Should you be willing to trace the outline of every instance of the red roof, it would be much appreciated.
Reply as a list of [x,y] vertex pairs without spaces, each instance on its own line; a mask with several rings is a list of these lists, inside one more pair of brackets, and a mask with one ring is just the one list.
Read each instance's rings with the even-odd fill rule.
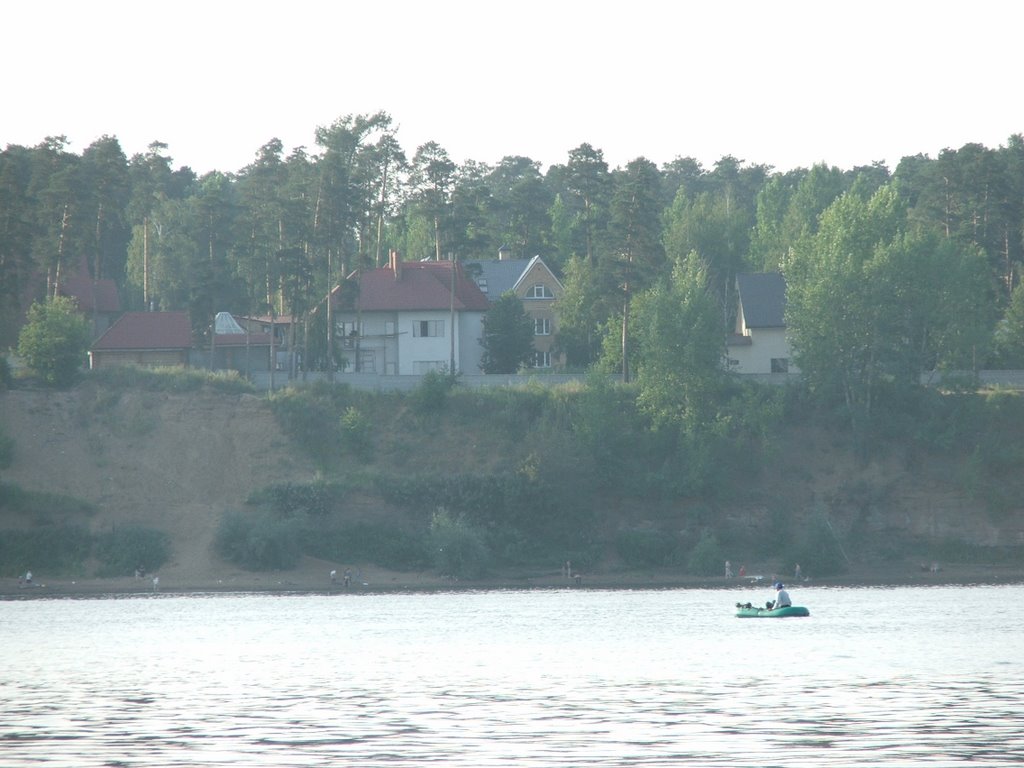
[[153,350],[188,349],[192,347],[192,331],[188,312],[126,312],[116,321],[107,330],[91,347],[95,350]]
[[60,289],[60,294],[74,299],[82,312],[92,312],[115,313],[120,311],[120,303],[115,282],[108,278],[96,279],[79,273],[62,281]]
[[[362,311],[383,311],[450,310],[453,304],[456,311],[487,311],[490,305],[488,300],[473,280],[467,278],[458,263],[430,261],[399,263],[397,279],[393,266],[368,271],[357,277],[359,288],[358,296],[355,300]],[[334,306],[344,309],[355,309],[355,306],[343,307],[338,287],[331,292]],[[454,299],[452,303],[452,268],[456,268]]]

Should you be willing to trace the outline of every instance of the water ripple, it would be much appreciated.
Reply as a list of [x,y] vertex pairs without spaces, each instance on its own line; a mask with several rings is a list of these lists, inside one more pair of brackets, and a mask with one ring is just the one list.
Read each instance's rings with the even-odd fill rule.
[[878,615],[877,592],[806,590],[813,617],[801,622],[736,622],[716,591],[490,593],[382,596],[352,601],[313,596],[170,597],[154,600],[0,602],[0,640],[5,648],[34,648],[31,655],[0,658],[0,767],[134,768],[246,766],[443,766],[542,768],[577,765],[652,768],[689,764],[705,766],[1018,766],[1024,763],[1024,737],[1018,724],[1024,700],[1024,671],[1017,646],[1024,615],[1004,606],[1024,604],[1024,592],[976,587],[970,596],[975,615],[985,615],[986,600],[1002,606],[987,627],[975,621],[954,624],[927,608],[937,591],[887,590],[893,619]]

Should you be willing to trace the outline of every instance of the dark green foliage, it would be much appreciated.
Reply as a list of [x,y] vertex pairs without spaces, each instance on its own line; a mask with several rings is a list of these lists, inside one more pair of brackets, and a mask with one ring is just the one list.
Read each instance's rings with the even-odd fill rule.
[[228,512],[223,516],[215,536],[214,547],[217,554],[226,560],[248,570],[259,571],[287,570],[295,567],[301,555],[301,527],[296,521],[267,514],[254,516],[249,516],[234,512]]
[[288,388],[273,394],[269,401],[276,419],[283,431],[315,461],[322,466],[331,466],[339,455],[342,445],[339,416],[352,394],[347,384],[334,387],[320,385],[307,388]]
[[0,355],[0,390],[8,389],[11,387],[13,380],[10,364],[6,356],[4,355]]
[[[803,574],[825,577],[844,573],[849,565],[840,536],[826,515],[820,514],[809,519],[803,528],[794,532],[794,543],[789,549],[789,561],[801,563]],[[789,570],[787,566],[781,570]]]
[[94,554],[100,564],[97,575],[101,577],[115,577],[132,575],[139,567],[150,573],[156,572],[169,558],[171,550],[169,538],[165,532],[143,526],[125,526],[95,537]]
[[363,461],[369,461],[373,448],[373,428],[370,418],[362,410],[350,405],[344,412],[339,420],[343,438],[343,446],[357,458]]
[[457,377],[449,374],[432,370],[424,374],[419,384],[409,396],[410,405],[415,412],[421,415],[428,415],[440,413],[446,406],[449,394],[457,382]]
[[512,374],[531,363],[534,354],[533,341],[534,331],[532,321],[526,313],[522,302],[514,293],[508,292],[500,297],[491,307],[485,315],[483,321],[483,336],[481,343],[483,348],[482,367],[485,374]]
[[28,322],[22,327],[18,341],[18,353],[30,370],[48,384],[59,387],[65,387],[71,384],[84,364],[89,343],[89,325],[70,298],[58,297],[41,303],[34,303],[28,312]]
[[0,574],[10,577],[23,574],[28,570],[33,570],[39,577],[80,573],[91,551],[92,538],[85,528],[72,525],[43,525],[26,530],[0,530]]
[[341,484],[318,481],[311,483],[294,483],[290,482],[268,486],[257,491],[250,495],[248,503],[264,507],[281,517],[289,518],[298,516],[325,517],[339,508],[344,498],[345,489]]
[[511,562],[527,562],[561,557],[566,550],[586,546],[591,539],[596,520],[585,499],[561,479],[536,473],[525,467],[521,471],[489,474],[419,475],[404,477],[379,477],[375,488],[385,500],[416,513],[442,508],[485,531],[491,552]]
[[308,555],[333,562],[344,563],[370,562],[385,568],[397,570],[415,570],[423,568],[430,564],[431,560],[426,539],[422,533],[418,535],[392,525],[361,522],[336,527],[312,525],[306,529],[304,551]]
[[615,542],[616,552],[629,567],[657,567],[671,565],[678,559],[679,543],[677,537],[655,530],[624,530],[617,534]]
[[647,454],[644,448],[646,441],[644,429],[648,422],[637,411],[635,388],[612,384],[606,375],[593,374],[588,379],[587,386],[578,399],[571,426],[582,446],[593,462],[597,482],[606,487],[619,487],[633,475],[637,460],[643,461]]
[[134,366],[114,366],[87,372],[87,380],[102,386],[105,391],[120,391],[132,389],[154,392],[183,393],[196,392],[204,389],[225,394],[255,393],[255,388],[235,371],[222,371],[212,372],[200,369],[175,367],[157,368],[146,368]]
[[2,424],[0,424],[0,469],[7,469],[11,464],[14,457],[15,446],[13,438],[6,434]]
[[491,554],[486,544],[483,531],[469,522],[464,517],[452,514],[446,510],[438,509],[431,520],[429,539],[434,566],[440,574],[460,579],[473,579],[481,577],[487,572],[491,558]]
[[26,491],[15,485],[0,482],[0,511],[4,509],[34,518],[42,523],[56,517],[62,517],[79,514],[92,515],[96,512],[95,506],[88,502],[67,496],[42,492]]
[[690,574],[700,576],[714,576],[724,574],[724,556],[715,534],[705,531],[696,545],[691,550],[688,561],[688,570]]

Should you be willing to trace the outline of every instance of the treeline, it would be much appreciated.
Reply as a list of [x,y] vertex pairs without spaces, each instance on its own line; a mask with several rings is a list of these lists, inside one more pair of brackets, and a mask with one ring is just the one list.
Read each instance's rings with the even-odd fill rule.
[[[633,300],[651,291],[694,253],[701,262],[701,276],[718,306],[721,330],[730,326],[735,309],[733,283],[737,272],[784,269],[789,280],[810,270],[788,262],[818,233],[822,216],[843,197],[867,201],[882,188],[893,191],[885,238],[916,234],[981,257],[986,268],[977,293],[966,299],[987,308],[985,333],[972,340],[975,367],[1011,362],[1019,350],[996,341],[1021,270],[1024,235],[1024,137],[1015,134],[999,149],[970,144],[930,156],[904,157],[893,171],[880,164],[844,170],[824,165],[782,173],[726,155],[710,168],[683,156],[660,167],[640,156],[623,167],[609,168],[600,149],[583,143],[545,171],[530,157],[509,156],[494,165],[471,161],[458,166],[438,143],[423,144],[410,157],[398,141],[390,114],[349,115],[315,131],[315,151],[299,148],[286,155],[279,139],[268,141],[242,170],[197,175],[187,167],[174,168],[165,144],[153,143],[146,153],[127,158],[115,137],[103,136],[79,154],[68,152],[66,137],[49,137],[34,147],[10,145],[0,153],[0,345],[13,345],[26,301],[53,294],[63,276],[83,265],[93,277],[115,280],[126,308],[189,309],[201,337],[217,311],[308,318],[333,285],[354,270],[384,264],[389,249],[397,249],[405,259],[488,258],[505,245],[516,258],[540,254],[562,277],[568,293],[560,305],[560,347],[572,367],[582,369],[599,362],[629,370],[632,353],[628,344]],[[315,365],[319,352],[310,348],[306,359]]]

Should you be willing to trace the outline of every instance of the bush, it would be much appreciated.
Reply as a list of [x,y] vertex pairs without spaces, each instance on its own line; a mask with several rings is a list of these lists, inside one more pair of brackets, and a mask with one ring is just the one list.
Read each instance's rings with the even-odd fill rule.
[[301,555],[299,526],[292,520],[278,518],[270,515],[262,515],[252,518],[236,512],[227,512],[222,519],[215,536],[214,547],[217,554],[226,560],[248,570],[257,571],[287,570],[295,567]]
[[45,302],[33,304],[28,313],[28,321],[19,334],[18,353],[28,368],[48,384],[63,387],[71,384],[82,367],[89,344],[89,325],[72,300],[65,297],[56,297]]
[[10,467],[14,456],[14,441],[4,430],[2,425],[0,425],[0,469],[5,469]]
[[795,562],[800,562],[804,573],[819,576],[830,576],[844,573],[847,567],[847,560],[841,543],[836,532],[827,517],[822,513],[810,519],[805,527],[797,536],[797,544],[790,559]]
[[255,387],[235,371],[211,371],[194,368],[184,368],[177,366],[146,368],[128,365],[97,369],[88,373],[89,380],[103,385],[105,389],[138,389],[155,392],[183,393],[196,392],[206,388],[215,392],[226,394],[256,393]]
[[304,550],[308,555],[336,562],[371,562],[382,567],[398,570],[410,570],[419,569],[429,565],[430,560],[423,537],[413,535],[401,529],[383,524],[357,523],[335,528],[307,528]]
[[485,574],[491,556],[481,531],[467,522],[462,518],[451,515],[447,510],[440,508],[434,514],[431,522],[429,538],[434,565],[438,572],[444,575],[456,578],[476,579]]
[[616,551],[626,564],[633,567],[656,566],[662,566],[670,563],[677,546],[675,538],[658,531],[650,530],[626,530],[619,533],[616,540]]
[[341,428],[344,439],[343,444],[359,459],[365,461],[369,459],[372,453],[372,443],[373,427],[370,420],[364,412],[354,406],[349,406],[342,415],[340,421]]
[[33,570],[41,576],[48,574],[56,575],[80,572],[92,546],[92,539],[88,531],[79,526],[67,525],[54,526],[49,525],[27,530],[9,530],[0,532],[0,574],[7,576],[21,575],[28,570]]
[[320,481],[310,483],[295,483],[289,482],[271,485],[252,493],[248,499],[249,503],[261,506],[281,517],[327,517],[338,505],[342,495],[341,485]]
[[276,420],[284,432],[314,460],[322,467],[332,466],[339,456],[341,448],[341,436],[338,413],[351,393],[349,385],[337,385],[330,390],[323,387],[293,388],[289,387],[272,395],[269,401]]
[[422,378],[419,384],[410,395],[410,402],[414,411],[422,415],[436,414],[442,411],[445,407],[448,395],[456,383],[456,376],[430,369]]
[[6,509],[31,517],[35,517],[38,522],[45,523],[53,516],[76,515],[93,515],[96,511],[95,506],[88,502],[68,496],[43,492],[27,491],[14,484],[0,483],[0,509]]
[[170,540],[166,533],[155,529],[139,526],[126,526],[98,536],[95,541],[94,554],[101,563],[96,575],[103,577],[131,576],[139,567],[149,572],[155,572],[170,558]]
[[705,531],[698,542],[691,551],[688,563],[688,570],[690,574],[700,576],[714,576],[724,573],[723,568],[724,558],[721,548],[715,535]]

